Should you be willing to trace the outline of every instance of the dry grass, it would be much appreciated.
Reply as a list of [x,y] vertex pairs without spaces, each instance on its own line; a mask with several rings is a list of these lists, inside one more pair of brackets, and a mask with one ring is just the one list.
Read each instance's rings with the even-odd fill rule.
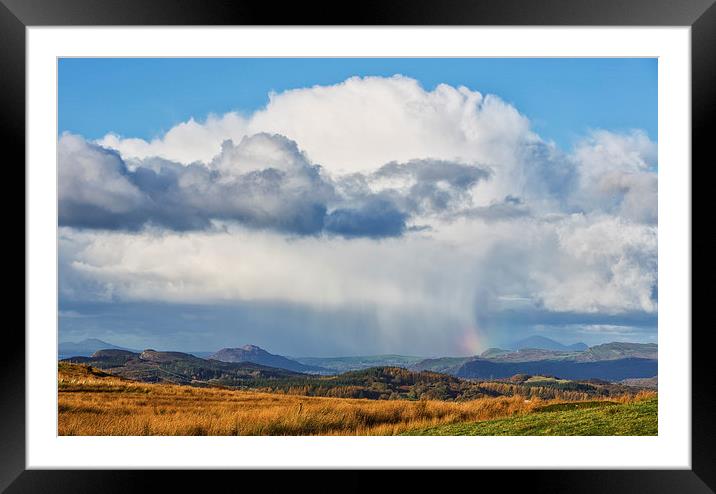
[[464,402],[424,401],[389,401],[312,397],[160,384],[148,384],[129,381],[90,370],[82,365],[61,364],[59,376],[59,435],[393,435],[417,428],[514,416],[527,413],[549,402],[537,399],[527,401],[522,397],[487,398]]

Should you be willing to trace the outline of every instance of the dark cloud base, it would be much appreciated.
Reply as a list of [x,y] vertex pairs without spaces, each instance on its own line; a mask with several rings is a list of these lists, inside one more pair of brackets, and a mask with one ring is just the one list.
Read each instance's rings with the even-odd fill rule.
[[[77,136],[63,135],[60,140],[59,225],[74,228],[136,231],[149,226],[181,231],[209,229],[213,220],[236,221],[248,227],[301,235],[332,234],[348,237],[395,237],[404,233],[411,218],[418,214],[438,214],[450,212],[469,201],[468,192],[477,183],[490,177],[489,170],[474,165],[434,160],[414,160],[407,163],[389,163],[368,176],[356,174],[344,179],[331,179],[320,166],[310,163],[294,142],[281,135],[259,134],[242,139],[238,145],[225,141],[218,156],[208,165],[197,163],[186,166],[159,158],[150,158],[129,164],[116,152],[88,142]],[[375,194],[367,184],[371,181],[394,178],[407,180],[411,185],[405,188],[390,188]]]

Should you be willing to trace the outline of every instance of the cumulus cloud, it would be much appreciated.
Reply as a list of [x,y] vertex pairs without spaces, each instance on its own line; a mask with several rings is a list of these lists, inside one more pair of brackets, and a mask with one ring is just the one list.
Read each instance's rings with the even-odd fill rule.
[[297,143],[307,158],[333,176],[356,174],[368,177],[389,162],[408,163],[415,159],[479,165],[494,171],[489,180],[484,180],[470,192],[476,207],[488,207],[509,195],[522,198],[533,208],[547,213],[551,210],[590,211],[595,209],[623,215],[635,221],[655,222],[656,145],[644,132],[636,130],[622,134],[596,129],[568,154],[531,131],[529,120],[514,107],[495,96],[465,88],[441,84],[427,91],[416,80],[402,76],[390,77],[355,77],[334,85],[294,89],[271,95],[266,107],[246,117],[233,113],[210,117],[202,123],[191,120],[178,125],[161,137],[148,142],[137,139],[124,139],[111,134],[98,141],[102,146],[117,150],[126,160],[158,156],[187,165],[196,161],[211,162],[222,152],[221,143],[228,139],[239,142],[245,137],[260,133],[279,134]]
[[642,130],[633,130],[625,134],[620,134],[604,130],[598,130],[593,132],[577,146],[575,153],[585,175],[596,175],[611,171],[630,172],[638,172],[655,169],[657,161],[657,146]]
[[[158,158],[148,158],[130,168],[115,152],[86,142],[77,136],[63,135],[59,143],[59,179],[60,224],[69,226],[135,230],[148,224],[178,230],[205,229],[213,219],[236,220],[257,228],[273,228],[284,232],[311,233],[321,231],[326,210],[326,203],[333,193],[332,186],[321,178],[319,168],[308,163],[293,143],[279,136],[260,135],[244,138],[237,147],[230,141],[225,142],[214,166],[195,163],[186,166]],[[265,167],[255,168],[254,159],[266,159]]]
[[644,132],[636,130],[625,134],[618,134],[602,130],[596,131],[577,145],[573,158],[579,174],[579,181],[572,193],[572,202],[584,210],[598,210],[635,221],[656,224],[657,220],[657,146]]
[[431,91],[426,90],[414,79],[397,75],[393,77],[354,77],[335,85],[303,88],[272,94],[266,107],[245,118],[234,113],[210,117],[204,124],[192,120],[178,125],[161,138],[148,142],[137,139],[123,139],[113,133],[98,141],[102,145],[116,149],[126,158],[162,157],[187,164],[198,160],[208,162],[219,152],[221,143],[228,138],[238,142],[245,136],[263,132],[279,134],[299,143],[313,161],[341,173],[361,172],[368,173],[391,161],[405,162],[417,158],[431,158],[464,162],[476,162],[492,165],[515,161],[514,150],[521,141],[537,139],[529,130],[529,121],[512,106],[493,95],[485,95],[467,88],[441,84]]
[[[117,152],[86,141],[78,136],[65,134],[59,140],[60,198],[60,225],[88,228],[137,230],[146,226],[157,226],[183,231],[209,228],[215,220],[232,220],[257,229],[268,229],[295,234],[317,234],[322,232],[350,237],[385,237],[402,235],[412,215],[446,211],[465,206],[470,201],[469,190],[490,175],[489,171],[478,166],[436,160],[415,160],[402,164],[394,162],[385,165],[371,175],[354,174],[346,178],[329,176],[320,166],[312,164],[296,143],[283,136],[263,133],[245,137],[236,145],[230,139],[222,143],[221,152],[206,164],[199,162],[184,165],[157,157],[124,161]],[[393,179],[400,183],[385,185]]]
[[339,234],[348,237],[366,236],[383,237],[399,236],[405,231],[406,227],[407,214],[399,209],[390,199],[379,196],[369,196],[364,198],[361,205],[351,208],[337,208],[326,217],[325,227],[326,231]]
[[508,195],[501,201],[493,201],[490,205],[463,209],[458,216],[479,219],[490,222],[495,221],[507,221],[518,218],[528,216],[531,214],[529,209],[525,206],[524,202],[521,198]]
[[523,313],[522,326],[540,314],[577,314],[595,324],[628,324],[610,316],[657,313],[657,145],[639,130],[621,134],[597,129],[566,152],[535,134],[520,111],[496,97],[461,87],[439,85],[430,92],[408,77],[352,78],[340,84],[299,89],[272,95],[266,108],[244,117],[231,113],[181,124],[151,142],[109,135],[94,144],[67,133],[59,139],[61,253],[60,257],[61,291],[67,298],[195,303],[252,302],[290,303],[318,308],[372,307],[389,322],[400,314],[431,313],[431,320],[489,331],[503,326],[499,314]]
[[557,248],[552,259],[555,264],[559,263],[561,269],[533,273],[541,286],[541,299],[545,307],[555,311],[614,312],[634,311],[655,312],[657,306],[652,294],[657,282],[657,230],[653,226],[637,224],[612,217],[587,218],[583,216],[576,216],[556,225]]
[[422,215],[426,215],[462,209],[470,205],[472,199],[470,193],[471,189],[480,182],[490,178],[491,171],[483,167],[439,160],[421,159],[423,160],[412,160],[403,164],[395,162],[388,163],[369,175],[367,179],[372,187],[394,197],[396,201],[402,204],[404,209]]
[[97,142],[104,147],[115,149],[126,159],[153,157],[158,157],[187,164],[199,161],[210,161],[219,151],[224,140],[232,139],[239,140],[247,134],[245,119],[235,113],[231,112],[221,116],[210,115],[202,124],[192,119],[176,125],[161,137],[148,141],[137,138],[124,138],[111,132]]
[[117,153],[97,146],[89,145],[79,136],[63,135],[58,143],[59,183],[59,221],[62,226],[66,224],[83,227],[107,227],[136,226],[142,223],[140,211],[148,206],[148,199],[130,179],[125,163]]

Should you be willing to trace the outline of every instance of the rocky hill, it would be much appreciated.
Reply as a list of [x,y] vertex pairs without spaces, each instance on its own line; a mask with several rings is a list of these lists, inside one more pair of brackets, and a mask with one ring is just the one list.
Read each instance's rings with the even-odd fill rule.
[[262,365],[304,373],[332,373],[327,369],[319,366],[303,364],[297,361],[278,355],[272,354],[257,346],[253,345],[247,345],[237,348],[223,348],[207,358],[224,362],[251,362]]

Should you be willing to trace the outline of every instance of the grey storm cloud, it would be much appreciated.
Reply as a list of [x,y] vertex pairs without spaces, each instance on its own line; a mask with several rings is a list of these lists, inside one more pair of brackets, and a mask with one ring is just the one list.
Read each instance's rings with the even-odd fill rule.
[[522,199],[514,196],[508,195],[501,201],[496,201],[486,206],[475,207],[466,209],[460,212],[459,216],[470,218],[479,218],[485,221],[489,222],[509,220],[519,218],[530,216],[531,213],[524,203]]
[[408,214],[398,209],[396,205],[390,200],[376,195],[365,199],[364,204],[356,208],[340,208],[333,211],[327,216],[325,225],[326,231],[338,234],[347,237],[355,237],[364,236],[383,237],[396,236],[400,235],[405,231]]
[[[267,168],[232,174],[197,163],[186,166],[157,158],[147,159],[131,167],[114,152],[86,142],[75,136],[63,136],[60,141],[59,225],[89,228],[137,230],[146,225],[154,225],[180,231],[208,228],[212,219],[235,220],[255,228],[269,228],[288,232],[306,234],[321,231],[326,210],[326,203],[333,193],[333,187],[321,178],[319,168],[306,163],[293,163],[287,169]],[[230,143],[223,148],[234,146]]]
[[463,206],[470,201],[469,192],[479,181],[488,179],[491,175],[490,169],[477,166],[441,160],[422,159],[401,163],[393,162],[386,164],[370,175],[370,179],[374,181],[382,180],[402,180],[411,184],[401,189],[394,189],[390,192],[395,196],[396,201],[402,204],[405,210],[421,214],[439,213],[452,210]]
[[[472,165],[436,160],[414,160],[403,164],[391,162],[371,174],[359,174],[333,179],[318,165],[312,164],[295,142],[283,136],[262,133],[243,138],[238,145],[229,140],[223,143],[220,153],[209,163],[180,164],[157,157],[125,161],[117,152],[86,141],[77,135],[65,134],[59,139],[59,225],[88,229],[139,230],[148,225],[179,231],[208,229],[214,220],[232,220],[249,227],[302,235],[325,233],[351,237],[389,237],[404,234],[411,216],[449,211],[469,202],[469,191],[478,181],[490,178],[489,170]],[[382,180],[397,180],[404,184],[374,192],[370,184]]]

